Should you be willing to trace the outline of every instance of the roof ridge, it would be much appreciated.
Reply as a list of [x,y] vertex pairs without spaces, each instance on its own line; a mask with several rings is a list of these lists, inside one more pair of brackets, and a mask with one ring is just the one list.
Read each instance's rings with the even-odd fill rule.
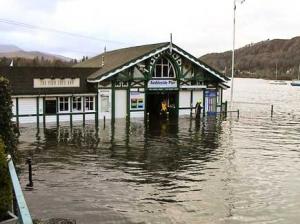
[[[134,48],[149,46],[153,45],[157,45],[166,44],[170,42],[159,42],[157,43],[150,44],[138,45],[129,47],[121,48],[109,51],[106,51],[106,53],[108,53],[122,50],[126,50]],[[103,51],[102,55],[104,53]]]

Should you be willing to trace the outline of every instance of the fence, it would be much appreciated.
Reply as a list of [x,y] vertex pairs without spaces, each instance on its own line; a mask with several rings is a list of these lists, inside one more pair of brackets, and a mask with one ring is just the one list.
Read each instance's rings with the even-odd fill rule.
[[14,207],[18,208],[16,209],[18,210],[13,212],[17,213],[19,221],[18,223],[23,224],[33,224],[32,219],[27,206],[21,187],[19,180],[16,173],[15,167],[10,155],[8,157],[8,166],[11,179],[13,187],[14,193],[14,195],[16,199],[16,204]]

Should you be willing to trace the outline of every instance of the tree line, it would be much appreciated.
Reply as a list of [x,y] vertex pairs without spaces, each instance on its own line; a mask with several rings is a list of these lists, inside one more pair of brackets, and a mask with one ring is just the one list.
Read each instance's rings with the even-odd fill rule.
[[82,62],[86,60],[88,60],[88,56],[83,56],[81,60],[73,59],[67,61],[59,59],[52,59],[54,60],[47,59],[42,56],[43,57],[34,57],[33,59],[18,57],[9,58],[7,57],[1,57],[0,60],[0,66],[10,66],[13,60],[13,66],[20,66],[41,67],[70,67],[80,62]]

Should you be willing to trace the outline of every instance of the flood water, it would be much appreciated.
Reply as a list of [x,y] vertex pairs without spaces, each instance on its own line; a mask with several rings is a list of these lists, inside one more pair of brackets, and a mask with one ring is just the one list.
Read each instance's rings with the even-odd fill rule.
[[[76,219],[77,223],[225,223],[299,223],[300,216],[300,88],[290,86],[272,85],[266,80],[248,79],[235,79],[234,100],[234,109],[240,108],[240,119],[233,114],[225,119],[210,117],[205,119],[199,124],[189,118],[181,118],[176,121],[152,122],[146,127],[142,120],[132,121],[128,126],[124,120],[117,120],[114,129],[107,123],[104,130],[102,122],[97,134],[92,124],[83,128],[81,124],[75,125],[71,128],[66,124],[58,129],[54,126],[38,132],[35,126],[22,126],[19,148],[22,159],[19,164],[22,173],[20,177],[23,187],[28,181],[25,160],[28,156],[33,157],[34,191],[24,191],[27,202],[33,217],[43,219],[56,217]],[[275,106],[272,120],[270,116],[271,103]],[[225,98],[229,99],[230,89],[225,94]]]

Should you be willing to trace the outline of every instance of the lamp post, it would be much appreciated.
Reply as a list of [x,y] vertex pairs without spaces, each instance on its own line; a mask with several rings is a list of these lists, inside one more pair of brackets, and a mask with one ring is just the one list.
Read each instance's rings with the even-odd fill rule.
[[233,41],[232,58],[232,66],[231,83],[231,87],[230,104],[230,110],[232,110],[233,104],[233,95],[234,79],[234,74],[235,58],[235,28],[236,18],[235,20],[236,16],[236,0],[234,0],[234,6],[233,13],[234,11],[233,18]]
[[[233,93],[234,83],[235,61],[235,41],[236,27],[235,29],[236,23],[236,1],[238,0],[233,0],[234,5],[233,12],[233,41],[232,58],[232,66],[231,83],[231,87],[230,104],[230,110],[234,109],[233,108]],[[246,0],[244,0],[239,0],[242,5],[245,1]]]

